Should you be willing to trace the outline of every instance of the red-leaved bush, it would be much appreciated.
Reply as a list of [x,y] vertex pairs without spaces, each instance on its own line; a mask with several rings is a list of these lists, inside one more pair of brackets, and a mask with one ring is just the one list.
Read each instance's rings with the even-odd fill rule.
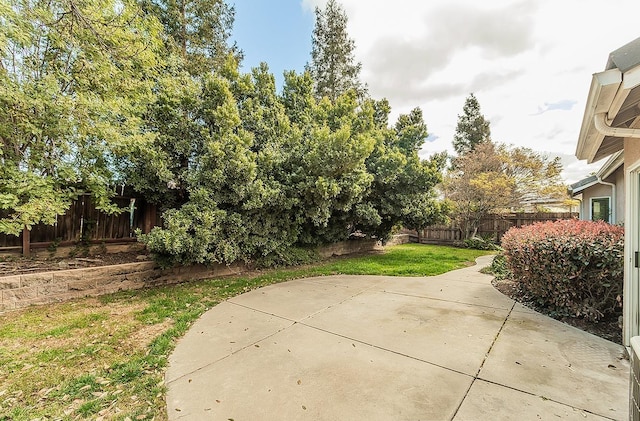
[[583,317],[592,321],[596,321],[606,316],[620,313],[623,289],[623,258],[624,228],[600,221],[561,220],[550,222],[539,223],[519,228],[511,228],[501,239],[507,266],[513,275],[514,280],[519,281],[522,291],[539,304],[563,316]]

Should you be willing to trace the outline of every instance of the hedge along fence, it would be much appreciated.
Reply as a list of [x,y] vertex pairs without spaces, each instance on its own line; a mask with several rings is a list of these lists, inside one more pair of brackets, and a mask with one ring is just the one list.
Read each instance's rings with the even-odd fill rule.
[[539,223],[524,227],[511,229],[502,237],[502,245],[508,268],[526,293],[539,304],[563,316],[583,317],[594,322],[606,316],[618,314],[621,310],[623,289],[623,267],[624,231],[622,227],[611,225],[601,221],[564,220],[560,221]]

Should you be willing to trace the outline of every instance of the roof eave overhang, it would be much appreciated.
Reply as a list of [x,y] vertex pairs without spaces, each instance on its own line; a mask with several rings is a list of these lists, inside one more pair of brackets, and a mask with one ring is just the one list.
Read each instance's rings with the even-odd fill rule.
[[593,74],[584,114],[576,151],[576,157],[581,160],[587,159],[588,164],[596,161],[597,153],[606,135],[597,130],[594,120],[596,115],[604,113],[606,122],[610,123],[620,109],[629,92],[623,85],[623,77],[622,73],[619,69],[615,68]]
[[640,138],[640,130],[626,126],[621,123],[612,124],[623,107],[629,108],[629,104],[624,104],[633,89],[640,85],[640,64],[633,67],[626,68],[624,72],[617,68],[613,68],[593,75],[579,137],[576,152],[577,159],[586,159],[588,163],[592,163],[610,155],[622,149],[622,142],[614,142],[614,139],[631,138]]
[[623,165],[624,161],[624,155],[623,151],[619,151],[610,156],[610,157],[595,175],[600,179],[605,179],[612,175],[615,171]]
[[596,181],[580,187],[574,190],[569,189],[569,191],[572,197],[574,197],[578,195],[583,193],[585,190],[598,184],[600,184]]

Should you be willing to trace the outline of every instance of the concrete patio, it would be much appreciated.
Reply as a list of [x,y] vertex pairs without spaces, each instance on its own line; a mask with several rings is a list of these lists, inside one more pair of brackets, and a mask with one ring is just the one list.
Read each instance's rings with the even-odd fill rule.
[[628,419],[629,366],[623,347],[534,312],[504,296],[491,286],[491,277],[478,271],[491,261],[491,256],[480,258],[477,265],[434,277],[414,278],[376,276],[332,276],[303,279],[269,286],[231,299],[213,308],[194,324],[172,354],[166,377],[169,420],[493,420],[539,420],[558,419],[581,420]]

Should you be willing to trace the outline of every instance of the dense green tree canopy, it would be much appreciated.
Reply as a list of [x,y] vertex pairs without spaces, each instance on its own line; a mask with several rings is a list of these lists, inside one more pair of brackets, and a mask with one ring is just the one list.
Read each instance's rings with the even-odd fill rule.
[[[442,159],[421,160],[417,154],[428,134],[421,110],[417,108],[389,125],[389,101],[365,98],[358,77],[360,66],[353,64],[353,43],[346,34],[346,16],[336,1],[330,0],[325,11],[317,10],[316,47],[316,55],[307,73],[287,72],[280,93],[266,63],[243,75],[239,70],[239,52],[227,43],[234,10],[222,1],[158,1],[139,3],[117,0],[58,1],[0,0],[0,204],[0,232],[15,234],[38,223],[52,223],[79,193],[90,192],[103,211],[118,211],[110,200],[114,185],[124,183],[163,211],[163,225],[139,237],[153,253],[172,264],[231,263],[238,261],[278,261],[291,249],[344,240],[355,234],[385,240],[399,224],[417,228],[441,220],[446,210],[436,198],[433,188],[441,179]],[[337,67],[322,68],[331,61],[342,61]]]
[[[434,187],[440,183],[444,161],[440,159],[421,160],[418,155],[418,151],[428,136],[421,109],[417,108],[405,115],[400,115],[394,128],[387,128],[380,124],[376,147],[367,161],[367,166],[374,179],[366,201],[361,207],[367,210],[368,218],[363,222],[362,231],[371,232],[381,238],[386,238],[395,226],[404,225],[411,228],[423,227],[443,221],[447,209],[435,198]],[[377,121],[384,122],[389,117],[380,118],[380,110],[388,109],[388,103],[384,100],[373,104]]]
[[152,79],[158,68],[158,51],[160,28],[155,19],[146,18],[134,2],[103,0],[87,2],[59,1],[0,0],[0,144],[0,232],[15,234],[40,222],[52,223],[56,215],[63,213],[78,192],[87,191],[94,196],[99,208],[109,211],[115,210],[109,201],[109,189],[117,176],[114,172],[120,159],[131,143],[144,139],[146,135],[139,130],[141,116],[151,98]]
[[[156,120],[167,125],[157,127],[160,139],[174,128],[182,128],[178,133],[191,139],[186,166],[181,166],[182,175],[168,177],[184,187],[184,199],[164,214],[165,225],[142,237],[150,249],[173,263],[230,263],[237,260],[253,261],[278,255],[295,246],[314,245],[344,240],[354,233],[386,239],[395,226],[406,223],[416,226],[440,221],[445,211],[434,197],[433,188],[440,180],[442,160],[422,162],[416,153],[427,135],[421,111],[417,109],[400,119],[394,128],[385,126],[390,110],[387,102],[370,100],[360,103],[351,89],[331,102],[328,98],[315,99],[310,73],[287,72],[281,95],[276,94],[274,78],[265,63],[246,75],[241,75],[231,56],[221,76],[208,76],[200,85],[178,84],[178,89],[196,89],[184,95],[170,95],[169,98],[190,98],[166,108],[178,113],[177,119],[182,124],[173,124],[169,113]],[[161,163],[181,157],[161,142],[156,144],[142,162],[152,162],[152,157],[160,157],[158,165],[149,169],[164,169]],[[196,126],[187,130],[181,130],[188,122]],[[181,111],[181,103],[188,106],[188,112]]]

